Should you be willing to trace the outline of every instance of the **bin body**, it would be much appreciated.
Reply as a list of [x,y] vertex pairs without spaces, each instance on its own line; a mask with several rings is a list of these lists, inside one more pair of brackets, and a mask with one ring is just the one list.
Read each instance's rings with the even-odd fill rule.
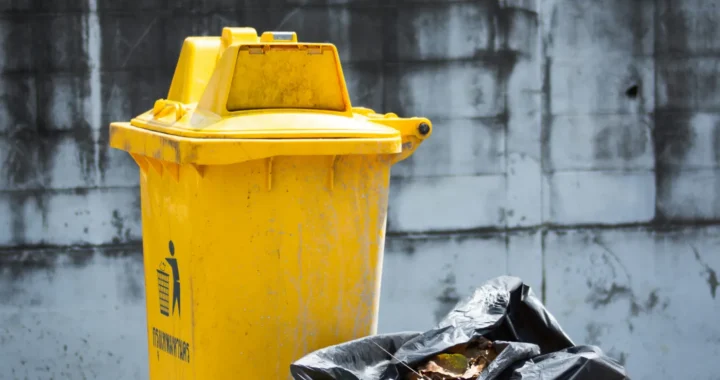
[[[147,312],[152,379],[170,378],[225,379],[239,378],[282,379],[287,377],[289,363],[315,349],[372,334],[376,327],[390,163],[388,157],[378,156],[338,156],[334,165],[327,156],[277,157],[272,160],[272,189],[267,188],[268,162],[264,159],[229,165],[207,167],[202,177],[191,167],[179,166],[180,181],[151,169],[141,180],[145,268],[167,267],[170,281],[160,281],[157,270],[146,270]],[[173,288],[163,294],[165,284],[175,285],[168,258],[176,258],[180,288],[179,300],[173,305]],[[164,340],[177,338],[176,347],[168,347]],[[335,171],[333,190],[328,185],[331,170]]]
[[[379,115],[367,109],[351,108],[339,63],[336,67],[339,80],[322,80],[341,87],[325,93],[341,96],[327,101],[309,83],[292,82],[317,60],[333,61],[324,53],[337,54],[333,47],[317,45],[306,54],[286,41],[273,45],[271,36],[258,38],[254,30],[240,29],[230,32],[225,28],[221,42],[207,38],[185,42],[168,100],[159,100],[153,109],[127,123],[111,124],[110,146],[128,151],[140,166],[140,179],[150,372],[150,379],[288,379],[290,363],[313,350],[372,334],[376,331],[391,165],[410,155],[430,132],[428,119],[400,119],[395,114]],[[237,83],[233,75],[249,66],[272,73],[271,67],[256,64],[252,49],[264,50],[269,59],[293,57],[294,76],[273,82],[272,92],[287,84],[280,97],[266,91],[262,97],[233,96],[233,91],[253,93],[264,88],[256,83]],[[341,104],[344,109],[310,110],[277,106],[280,101],[292,105],[297,99],[304,104]],[[268,105],[267,109],[227,110],[230,104]],[[241,38],[255,36],[252,42],[233,41],[233,33]]]

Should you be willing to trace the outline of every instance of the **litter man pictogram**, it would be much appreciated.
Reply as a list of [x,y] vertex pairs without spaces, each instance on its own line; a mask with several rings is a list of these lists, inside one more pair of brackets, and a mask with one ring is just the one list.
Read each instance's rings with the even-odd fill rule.
[[[177,260],[174,256],[175,252],[173,241],[169,241],[169,247],[170,257],[166,257],[165,262],[162,261],[157,271],[158,275],[158,282],[160,313],[165,316],[174,315],[176,307],[177,306],[178,317],[181,312],[179,268]],[[169,264],[172,275],[172,310],[170,307],[169,294],[170,296],[170,274],[166,271]]]

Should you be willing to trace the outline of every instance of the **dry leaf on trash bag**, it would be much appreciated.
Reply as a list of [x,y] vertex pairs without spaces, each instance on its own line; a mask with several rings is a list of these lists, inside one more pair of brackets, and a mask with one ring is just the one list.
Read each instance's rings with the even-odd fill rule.
[[445,351],[432,357],[422,365],[417,368],[417,373],[413,373],[409,375],[408,379],[413,380],[423,379],[438,380],[466,380],[475,379],[489,363],[497,357],[497,353],[489,340],[482,338],[470,342],[452,347]]

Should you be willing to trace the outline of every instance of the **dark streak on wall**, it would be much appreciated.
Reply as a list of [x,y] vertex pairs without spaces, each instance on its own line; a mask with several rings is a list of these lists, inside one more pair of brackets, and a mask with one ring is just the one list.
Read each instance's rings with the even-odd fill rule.
[[[678,173],[685,155],[691,147],[692,141],[692,131],[690,127],[689,113],[681,113],[672,108],[674,94],[668,94],[670,109],[665,109],[656,106],[654,115],[653,144],[655,152],[655,183],[657,190],[655,217],[657,223],[661,223],[673,219],[672,215],[665,215],[662,205],[665,200],[669,200],[672,195],[672,183],[674,178]],[[656,12],[655,36],[661,29],[670,28],[674,31],[669,38],[673,40],[669,45],[686,44],[688,39],[687,30],[683,25],[674,25],[673,12]],[[657,68],[660,72],[660,76],[667,78],[669,87],[678,90],[689,85],[683,78],[672,78],[673,74],[664,70],[662,66]],[[654,50],[659,52],[665,43],[656,39],[655,41]],[[680,93],[685,93],[687,89],[683,89]],[[661,60],[662,56],[657,57]],[[659,77],[656,73],[655,78]]]
[[627,74],[627,87],[617,89],[618,97],[623,98],[629,111],[633,116],[627,124],[622,124],[619,129],[608,126],[601,130],[594,138],[595,158],[600,160],[618,157],[626,163],[644,156],[649,145],[647,130],[653,130],[651,121],[647,120],[643,87],[655,84],[642,82],[642,76],[638,67],[639,62],[632,62]]
[[[479,74],[486,70],[492,70],[497,78],[497,87],[493,92],[503,97],[496,102],[503,108],[497,111],[494,117],[503,128],[503,135],[507,137],[507,124],[510,110],[507,101],[507,88],[508,80],[518,61],[526,52],[516,50],[509,45],[510,35],[517,14],[525,15],[526,10],[501,6],[501,1],[495,0],[478,5],[482,10],[481,18],[476,23],[489,25],[485,37],[490,44],[485,47],[477,47],[472,56],[452,59],[442,58],[434,58],[424,59],[420,62],[402,57],[417,55],[413,50],[417,51],[420,39],[416,33],[423,27],[432,28],[431,24],[427,22],[421,26],[400,24],[401,14],[411,10],[437,7],[437,4],[417,4],[411,7],[407,5],[386,9],[383,14],[383,24],[384,34],[382,59],[384,63],[381,75],[384,82],[382,112],[392,112],[405,116],[412,116],[406,105],[412,105],[413,99],[407,94],[397,91],[404,76],[427,67],[446,66],[452,62],[468,62]],[[483,90],[480,84],[476,85],[471,104],[478,106],[493,101]],[[406,170],[412,172],[417,156],[411,156],[402,163]],[[392,218],[389,218],[388,231],[394,231]],[[428,97],[439,96],[433,94],[433,88],[427,88]],[[393,186],[401,186],[402,179],[396,179]],[[446,114],[445,118],[454,118],[456,115]],[[531,17],[536,21],[537,15],[533,12]],[[426,153],[440,155],[447,152]],[[438,46],[437,50],[442,50],[444,46]],[[445,22],[438,18],[437,23]],[[437,33],[446,33],[440,29]],[[446,15],[438,11],[439,15]],[[443,121],[436,119],[436,123]]]
[[656,186],[656,223],[662,223],[673,219],[673,215],[668,215],[664,212],[663,203],[670,200],[672,196],[672,184],[674,179],[678,174],[686,154],[692,148],[692,131],[690,125],[691,114],[673,106],[677,103],[683,104],[685,99],[677,99],[677,94],[686,94],[692,84],[685,78],[674,73],[667,66],[670,60],[670,55],[660,53],[665,51],[665,46],[682,46],[688,43],[687,27],[683,25],[675,25],[677,13],[682,10],[676,10],[672,12],[656,12],[655,36],[659,36],[662,29],[670,28],[674,32],[670,35],[666,35],[668,42],[657,38],[654,43],[654,51],[658,52],[656,69],[659,73],[655,75],[656,81],[660,76],[667,81],[667,107],[656,106],[654,117],[653,141],[654,147]]
[[[552,103],[551,72],[553,61],[549,53],[553,44],[553,34],[544,30],[542,41],[543,60],[542,93],[542,101],[541,134],[540,138],[541,150],[541,169],[543,173],[547,173],[550,169],[551,153],[551,145],[550,143],[552,131],[553,116],[552,111]],[[553,7],[550,18],[547,22],[550,30],[556,29],[558,8]],[[550,216],[546,215],[542,219],[544,220]]]
[[59,264],[77,267],[84,267],[96,255],[109,258],[130,257],[142,264],[142,248],[140,243],[130,243],[128,244],[117,244],[102,246],[39,247],[0,249],[0,274],[9,275],[11,279],[17,280],[31,271],[44,270],[52,271]]
[[[25,208],[29,199],[34,200],[34,204],[41,212],[45,224],[47,215],[46,203],[43,196],[35,192],[26,193],[26,189],[46,189],[51,179],[50,175],[56,156],[56,148],[67,138],[74,140],[80,148],[78,160],[89,182],[91,178],[94,156],[94,145],[90,139],[90,127],[83,119],[82,99],[86,96],[87,88],[86,82],[87,58],[82,45],[83,19],[82,14],[46,14],[34,17],[24,16],[13,16],[13,20],[23,19],[27,24],[18,23],[6,24],[11,29],[8,40],[18,53],[5,56],[7,61],[5,77],[16,79],[28,78],[22,81],[14,80],[15,86],[8,88],[2,100],[10,115],[11,125],[2,126],[7,131],[4,137],[8,139],[11,145],[2,164],[2,170],[11,189],[16,189],[11,193],[12,235],[15,244],[23,244],[26,225]],[[55,113],[58,109],[73,116],[72,125],[57,125]],[[56,87],[68,91],[63,94],[63,99],[53,99]],[[52,108],[53,100],[66,103],[64,109]]]

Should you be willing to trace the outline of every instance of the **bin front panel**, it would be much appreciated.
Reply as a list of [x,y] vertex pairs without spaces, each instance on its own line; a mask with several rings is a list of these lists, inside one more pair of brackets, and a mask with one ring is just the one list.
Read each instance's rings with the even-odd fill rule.
[[225,379],[236,378],[281,379],[289,377],[289,363],[316,349],[375,333],[376,329],[391,157],[380,155],[351,155],[347,156],[282,156],[237,164],[199,167],[167,165],[156,171],[151,164],[141,177],[151,379]]

